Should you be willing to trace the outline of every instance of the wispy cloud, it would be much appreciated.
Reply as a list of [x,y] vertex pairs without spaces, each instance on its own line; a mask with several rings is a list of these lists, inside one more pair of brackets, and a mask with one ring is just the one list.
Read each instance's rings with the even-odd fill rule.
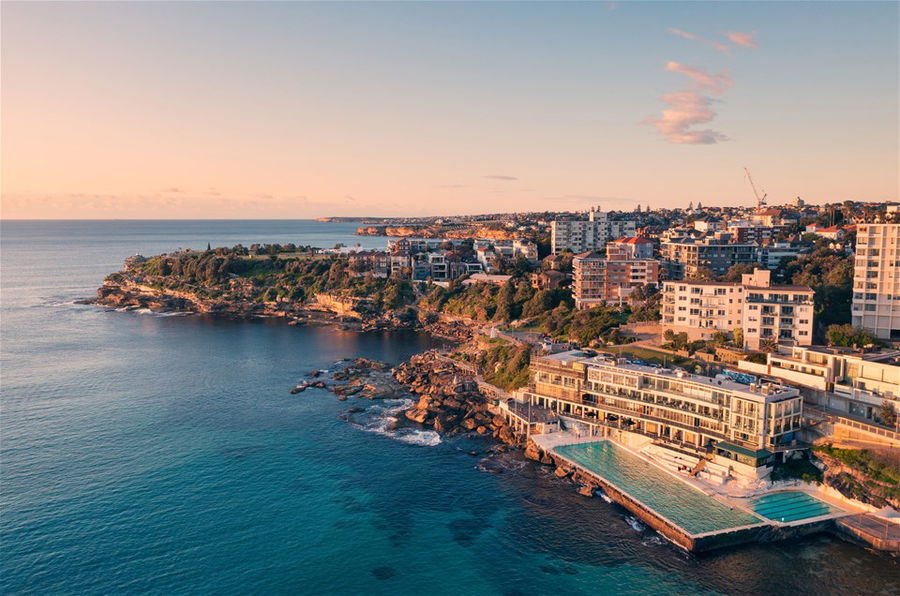
[[726,37],[733,43],[736,45],[749,48],[757,48],[758,45],[755,39],[758,32],[754,31],[748,33],[736,32],[731,31],[726,33]]
[[692,40],[712,48],[720,52],[727,53],[731,52],[729,46],[726,44],[705,38],[690,32],[675,28],[669,28],[668,31],[672,34],[685,39]]
[[483,178],[494,180],[511,181],[515,181],[520,179],[514,176],[502,175],[487,175]]
[[671,107],[662,111],[661,117],[648,119],[643,122],[653,126],[667,141],[676,144],[713,144],[728,140],[726,135],[711,129],[696,130],[694,127],[711,122],[717,115],[712,108],[713,100],[708,94],[720,95],[732,86],[733,81],[727,71],[715,74],[674,61],[669,61],[666,65],[666,70],[684,75],[694,82],[693,88],[669,93],[662,97],[662,101]]
[[728,71],[723,71],[718,74],[711,74],[701,69],[692,67],[675,61],[670,61],[665,65],[668,71],[680,73],[690,78],[696,82],[697,88],[717,94],[721,94],[732,86],[733,82]]
[[712,129],[694,130],[693,127],[710,122],[715,118],[716,114],[712,107],[712,99],[692,90],[683,90],[667,94],[662,97],[663,102],[669,105],[670,109],[663,110],[661,117],[648,119],[644,122],[655,126],[658,132],[669,142],[676,144],[713,144],[728,140],[727,136]]

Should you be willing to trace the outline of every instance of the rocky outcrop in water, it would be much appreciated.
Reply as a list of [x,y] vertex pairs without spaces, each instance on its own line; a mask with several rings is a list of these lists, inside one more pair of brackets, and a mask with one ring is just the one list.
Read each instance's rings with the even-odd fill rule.
[[594,478],[576,468],[564,460],[554,455],[549,451],[543,449],[534,442],[529,440],[524,451],[525,457],[545,465],[555,466],[554,475],[561,479],[567,479],[580,486],[577,492],[583,496],[589,497],[593,497],[601,487]]
[[415,405],[403,414],[409,420],[430,427],[444,435],[451,435],[468,432],[474,432],[481,435],[489,435],[506,444],[516,445],[520,442],[503,417],[492,413],[489,400],[480,392],[471,372],[464,370],[434,350],[414,356],[393,370],[393,377],[419,398]]
[[358,358],[353,360],[341,361],[336,370],[328,372],[324,374],[318,370],[311,371],[307,377],[314,380],[302,381],[289,391],[293,394],[301,393],[310,387],[324,388],[331,391],[342,401],[352,396],[373,400],[402,398],[407,395],[406,387],[392,378],[390,364],[365,358]]

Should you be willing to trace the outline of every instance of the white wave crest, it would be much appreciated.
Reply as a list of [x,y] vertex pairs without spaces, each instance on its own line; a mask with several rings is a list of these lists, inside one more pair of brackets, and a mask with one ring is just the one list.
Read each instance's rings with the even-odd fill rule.
[[352,424],[367,432],[371,432],[392,438],[408,444],[424,446],[435,446],[441,443],[440,435],[435,431],[416,429],[392,429],[397,420],[396,414],[407,409],[415,402],[411,399],[397,399],[395,400],[385,400],[379,404],[374,404],[365,410],[360,417],[349,420]]
[[626,516],[625,520],[631,528],[638,532],[643,532],[647,527],[636,518],[631,516]]

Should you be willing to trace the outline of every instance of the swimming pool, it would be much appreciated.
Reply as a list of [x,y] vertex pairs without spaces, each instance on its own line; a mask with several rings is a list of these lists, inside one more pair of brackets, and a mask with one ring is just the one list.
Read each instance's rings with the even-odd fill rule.
[[607,441],[593,443],[566,445],[554,448],[553,451],[599,476],[692,534],[696,534],[761,523],[759,518],[739,509],[730,507],[675,478],[646,461]]
[[751,508],[757,513],[771,520],[781,522],[791,522],[841,512],[839,508],[834,507],[804,492],[796,491],[788,491],[769,494],[750,501]]

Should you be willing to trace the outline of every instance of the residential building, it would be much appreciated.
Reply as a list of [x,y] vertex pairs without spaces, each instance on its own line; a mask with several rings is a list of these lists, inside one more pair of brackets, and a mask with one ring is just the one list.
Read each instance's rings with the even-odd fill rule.
[[607,244],[607,258],[611,260],[621,260],[652,259],[654,251],[654,242],[648,239],[639,237],[627,237],[612,241]]
[[759,349],[769,341],[794,345],[810,345],[812,341],[813,321],[813,290],[807,286],[772,286],[771,271],[758,269],[751,274],[743,274],[741,282],[687,281],[667,281],[663,283],[662,313],[662,328],[677,333],[686,333],[690,339],[710,339],[717,331],[732,332],[740,327],[743,331],[745,349]]
[[651,259],[638,259],[616,260],[605,258],[601,251],[593,251],[580,254],[573,259],[574,280],[573,295],[577,309],[589,308],[603,303],[620,304],[624,302],[635,288],[648,284],[657,284],[659,279],[659,262]]
[[580,351],[570,351],[533,358],[530,368],[530,383],[526,390],[516,392],[515,399],[556,413],[584,434],[607,436],[628,433],[645,437],[661,445],[710,456],[717,463],[737,467],[749,475],[764,476],[773,452],[793,444],[802,425],[803,400],[797,389],[769,383],[744,385],[720,377],[712,378],[672,370],[632,364],[612,358],[590,355]]
[[740,283],[732,282],[694,281],[664,281],[663,286],[662,309],[662,322],[663,330],[671,330],[675,333],[686,333],[691,340],[709,339],[718,331],[731,332],[740,327],[743,308],[743,289]]
[[742,275],[743,301],[742,325],[745,348],[758,350],[768,342],[785,343],[795,345],[808,345],[812,344],[814,307],[814,291],[809,286],[791,285],[783,285],[775,286],[771,284],[771,270],[757,269],[752,273]]
[[669,279],[684,279],[697,275],[703,267],[710,270],[717,275],[722,275],[732,266],[739,263],[755,263],[757,246],[749,243],[738,244],[730,242],[731,236],[727,234],[716,234],[715,236],[698,239],[690,238],[662,241],[660,258],[665,262]]
[[759,369],[759,365],[752,367],[740,363],[739,367],[777,378],[800,388],[808,402],[833,410],[862,418],[873,419],[878,417],[883,403],[890,403],[896,412],[900,413],[900,351],[893,350],[863,353],[848,348],[795,346],[768,355],[764,371]]
[[606,246],[607,242],[621,237],[634,236],[636,227],[635,221],[622,221],[610,220],[607,213],[593,207],[588,213],[588,220],[576,219],[555,220],[551,222],[551,247],[553,255],[566,250],[578,253],[600,249]]
[[531,273],[530,278],[532,287],[537,290],[555,290],[560,288],[563,284],[569,280],[571,276],[563,272],[551,269],[546,271]]
[[852,325],[871,331],[877,338],[893,341],[900,341],[900,222],[890,224],[859,224],[857,230],[856,256],[854,266],[854,281],[852,311]]
[[789,242],[766,242],[757,247],[755,262],[759,263],[770,269],[777,269],[783,260],[786,259],[794,260],[800,253],[802,248],[793,245]]

